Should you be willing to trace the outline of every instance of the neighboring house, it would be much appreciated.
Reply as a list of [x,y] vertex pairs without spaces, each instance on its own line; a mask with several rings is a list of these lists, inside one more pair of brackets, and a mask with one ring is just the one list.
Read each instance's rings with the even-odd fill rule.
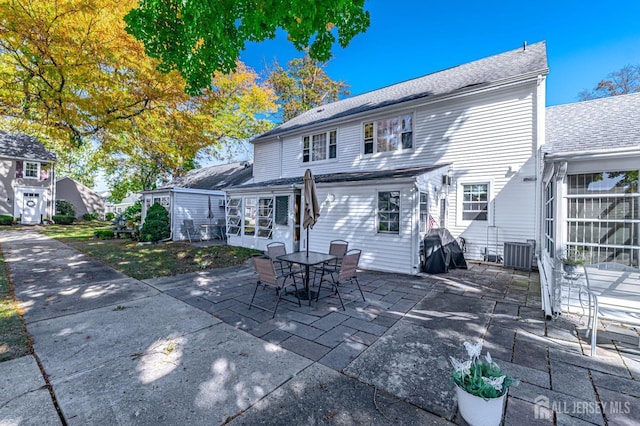
[[636,267],[640,265],[640,194],[638,186],[638,175],[640,167],[640,94],[630,94],[546,108],[546,144],[543,148],[544,154],[544,171],[541,179],[543,186],[540,201],[543,208],[540,262],[540,275],[547,304],[545,308],[548,314],[558,306],[549,306],[549,300],[556,305],[559,301],[553,295],[561,275],[560,258],[566,249],[580,251],[589,262],[615,262]]
[[159,203],[169,211],[171,231],[171,238],[175,241],[186,240],[188,237],[184,227],[184,220],[191,220],[200,237],[207,238],[207,230],[201,225],[220,225],[223,229],[225,225],[225,189],[230,186],[242,184],[252,179],[252,165],[247,162],[237,162],[228,164],[219,165],[193,170],[161,187],[151,191],[143,191],[142,196],[142,213],[143,221],[149,207],[155,203]]
[[64,200],[74,205],[77,218],[82,218],[85,213],[98,213],[99,218],[103,218],[105,211],[105,201],[100,195],[84,185],[69,177],[64,177],[56,181],[56,200]]
[[[420,242],[433,222],[466,241],[466,257],[481,260],[502,252],[503,242],[525,242],[537,239],[541,211],[538,193],[540,167],[539,150],[544,141],[545,89],[548,70],[545,42],[541,42],[312,109],[254,139],[254,182],[228,189],[227,216],[229,244],[262,249],[271,241],[283,241],[289,251],[307,248],[327,252],[331,239],[349,240],[349,247],[363,250],[360,265],[367,269],[414,274],[420,271]],[[321,213],[307,240],[300,227],[302,177],[308,167],[316,177]]]
[[21,219],[22,224],[34,224],[41,223],[44,218],[53,216],[54,212],[55,187],[54,182],[56,157],[54,153],[46,150],[43,144],[36,138],[25,134],[0,131],[0,214],[10,215]]
[[[112,203],[108,201],[105,204],[105,213],[111,212],[117,215],[125,212],[127,208],[134,205],[137,201],[141,199],[141,194],[137,193],[133,193],[128,195],[118,203]],[[110,192],[102,193],[102,197],[106,200],[110,196]]]

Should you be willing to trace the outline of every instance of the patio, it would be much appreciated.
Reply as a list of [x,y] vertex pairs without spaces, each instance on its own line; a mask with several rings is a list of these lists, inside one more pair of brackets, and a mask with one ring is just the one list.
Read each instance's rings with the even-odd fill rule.
[[[589,340],[584,337],[586,318],[575,316],[546,320],[540,307],[538,274],[507,270],[495,265],[470,263],[470,270],[454,270],[447,274],[411,276],[363,271],[358,277],[367,302],[362,301],[356,287],[341,289],[346,311],[341,309],[337,298],[331,297],[300,307],[293,303],[281,302],[276,317],[271,319],[272,312],[248,308],[256,277],[251,265],[143,281],[164,293],[183,301],[265,341],[282,347],[336,372],[327,382],[354,379],[360,393],[371,400],[379,412],[390,421],[394,420],[395,404],[401,400],[435,415],[429,421],[439,423],[450,421],[460,424],[464,421],[456,416],[454,392],[449,379],[449,356],[464,356],[462,342],[484,340],[484,347],[505,371],[521,380],[521,385],[510,390],[506,412],[506,424],[618,424],[639,422],[640,374],[640,354],[637,331],[611,325],[598,334],[598,357],[589,358]],[[306,374],[316,374],[310,369],[282,386],[293,392],[274,392],[233,420],[239,424],[250,424],[278,418],[280,422],[309,422],[303,411],[281,412],[282,405],[318,404],[318,388],[306,389],[304,398],[295,394]],[[257,305],[272,307],[275,301],[272,287],[257,292]],[[315,407],[321,411],[331,418],[331,407]]]

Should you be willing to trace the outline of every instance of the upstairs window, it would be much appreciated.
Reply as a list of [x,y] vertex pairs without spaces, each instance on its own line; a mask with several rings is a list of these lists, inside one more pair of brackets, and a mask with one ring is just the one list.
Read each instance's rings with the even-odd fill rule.
[[332,130],[328,132],[305,136],[303,138],[303,163],[321,161],[337,158],[337,130]]
[[413,114],[406,114],[401,116],[364,123],[363,132],[364,139],[363,142],[363,150],[364,154],[372,154],[382,152],[392,152],[402,150],[413,149]]
[[40,163],[36,162],[31,162],[25,161],[24,166],[24,178],[38,179],[40,175]]

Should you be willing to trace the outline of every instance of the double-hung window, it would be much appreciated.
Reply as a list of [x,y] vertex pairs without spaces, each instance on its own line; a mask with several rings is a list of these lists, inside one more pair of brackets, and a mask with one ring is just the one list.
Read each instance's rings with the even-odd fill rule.
[[380,191],[378,194],[378,233],[399,233],[400,223],[400,191]]
[[486,183],[481,183],[479,184],[462,184],[462,193],[463,197],[462,202],[462,220],[469,221],[475,220],[478,221],[488,221],[488,195],[489,185]]
[[322,161],[329,159],[333,159],[337,158],[337,130],[332,130],[327,132],[304,136],[303,137],[303,163],[311,162]]
[[363,123],[363,150],[364,154],[371,154],[383,152],[391,152],[413,148],[413,114],[407,114],[400,116]]
[[27,178],[34,179],[38,179],[40,175],[40,163],[38,162],[33,162],[25,161],[24,164],[24,177]]

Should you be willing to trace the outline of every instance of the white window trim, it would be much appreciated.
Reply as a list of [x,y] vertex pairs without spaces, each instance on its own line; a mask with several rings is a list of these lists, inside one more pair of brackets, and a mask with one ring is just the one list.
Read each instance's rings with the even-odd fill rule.
[[[462,226],[474,223],[486,224],[488,227],[493,225],[493,192],[494,183],[492,179],[474,179],[470,180],[458,180],[456,186],[456,223]],[[464,186],[466,185],[487,185],[487,201],[488,205],[487,212],[487,220],[463,220],[463,202]]]
[[[31,179],[38,180],[40,179],[41,171],[41,164],[40,162],[32,161],[24,161],[23,166],[23,178],[26,179]],[[35,177],[31,176],[27,176],[27,164],[36,164],[37,166],[37,170],[36,175]]]
[[[338,161],[339,154],[338,153],[338,148],[339,132],[337,128],[324,131],[325,132],[320,131],[302,135],[300,141],[301,155],[300,160],[302,165],[315,164],[319,164],[327,162],[333,162]],[[326,138],[326,143],[325,147],[326,151],[326,158],[323,160],[312,160],[312,150],[313,136],[323,134],[324,134]],[[330,148],[330,133],[335,131],[336,137],[336,158],[329,158]],[[305,162],[304,159],[304,141],[305,137],[309,137],[309,161]]]
[[[360,154],[364,157],[372,157],[397,155],[414,152],[416,144],[416,111],[407,111],[401,113],[379,117],[361,121],[360,126]],[[402,148],[401,131],[398,143],[399,148],[393,151],[385,151],[377,152],[377,122],[383,120],[398,118],[402,122],[402,117],[408,115],[412,115],[412,147],[406,149]],[[365,139],[364,126],[368,123],[373,123],[373,153],[365,153]]]

